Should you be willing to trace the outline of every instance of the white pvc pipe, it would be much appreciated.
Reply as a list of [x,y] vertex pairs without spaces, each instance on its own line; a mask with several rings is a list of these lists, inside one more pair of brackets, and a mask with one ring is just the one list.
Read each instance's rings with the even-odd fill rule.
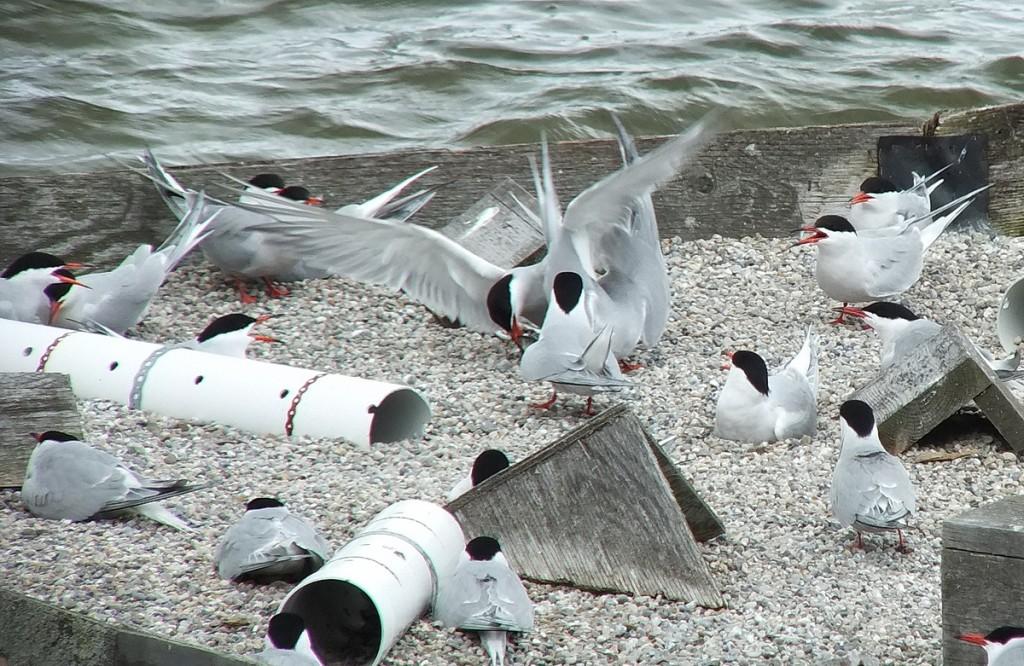
[[295,613],[303,617],[315,651],[324,664],[379,664],[392,646],[413,622],[429,609],[434,600],[439,581],[453,574],[466,541],[460,526],[453,516],[439,505],[420,500],[406,500],[395,503],[377,515],[321,568],[298,584],[281,603],[279,610]]
[[75,396],[88,399],[105,399],[175,417],[214,422],[258,433],[342,437],[359,444],[396,441],[419,435],[430,418],[430,408],[419,392],[404,386],[240,358],[223,356],[113,337],[0,319],[0,372],[57,372],[69,374]]
[[1015,352],[1018,346],[1014,341],[1019,338],[1024,338],[1024,276],[1014,281],[1003,295],[997,315],[996,325],[998,338],[1005,351],[1009,353]]

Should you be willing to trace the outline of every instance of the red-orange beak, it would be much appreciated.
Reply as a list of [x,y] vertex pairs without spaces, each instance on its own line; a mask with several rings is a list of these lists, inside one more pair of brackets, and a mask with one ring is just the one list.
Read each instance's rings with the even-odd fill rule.
[[58,273],[51,273],[52,277],[59,281],[63,283],[68,284],[79,286],[86,288],[92,288],[88,285],[83,283],[72,277]]
[[49,306],[48,325],[52,325],[57,318],[59,312],[62,306],[61,301],[51,301]]
[[728,357],[729,361],[722,364],[721,369],[724,370],[730,370],[732,366],[731,362],[735,352],[733,351],[724,351],[724,355]]
[[250,333],[249,335],[254,341],[268,343],[280,343],[280,340],[269,336],[258,334],[254,334]]
[[807,226],[799,229],[799,231],[808,234],[803,236],[790,247],[794,247],[807,244],[814,244],[828,237],[827,234],[824,233],[816,227],[812,226]]
[[324,201],[322,197],[314,196],[310,196],[312,197],[307,198],[305,202],[307,205],[314,206],[322,206]]
[[76,262],[70,261],[72,262],[67,262],[61,267],[71,270],[79,270],[85,268],[92,268],[92,266],[84,263]]
[[989,643],[983,634],[977,633],[967,633],[956,636],[959,640],[984,647]]
[[874,197],[870,194],[859,192],[849,200],[850,205],[854,205],[871,201]]
[[41,442],[43,433],[36,432],[32,432],[28,434],[38,442]]
[[866,317],[866,313],[862,310],[858,308],[851,306],[844,306],[839,308],[835,308],[834,311],[839,312],[845,315],[853,317],[862,318]]

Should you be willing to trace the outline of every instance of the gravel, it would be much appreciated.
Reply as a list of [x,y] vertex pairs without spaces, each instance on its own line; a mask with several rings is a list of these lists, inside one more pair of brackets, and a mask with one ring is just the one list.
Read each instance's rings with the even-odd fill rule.
[[[832,305],[813,280],[813,252],[776,238],[665,241],[675,307],[659,348],[636,355],[646,366],[632,375],[637,384],[626,397],[657,439],[678,435],[672,457],[726,524],[727,536],[700,547],[729,607],[719,611],[645,596],[597,595],[566,587],[526,583],[536,607],[536,631],[514,641],[513,662],[523,664],[848,662],[938,663],[941,659],[940,581],[941,521],[965,510],[1021,491],[1022,464],[991,431],[932,438],[904,455],[919,496],[918,531],[908,534],[914,553],[902,556],[888,537],[868,537],[865,552],[850,552],[853,535],[830,519],[828,489],[838,443],[837,411],[842,399],[877,372],[878,346],[875,336],[856,325],[828,326]],[[214,487],[167,502],[198,529],[189,535],[140,518],[76,524],[38,520],[26,512],[16,492],[0,492],[0,529],[4,535],[4,584],[64,607],[230,653],[247,654],[260,650],[267,621],[290,586],[233,584],[216,577],[211,559],[218,540],[253,495],[275,495],[319,526],[333,547],[341,547],[364,522],[397,499],[421,498],[440,502],[482,448],[500,447],[519,460],[584,422],[582,398],[566,396],[547,413],[529,406],[549,395],[547,386],[519,381],[514,348],[493,337],[440,327],[426,310],[399,295],[339,278],[295,284],[290,298],[261,300],[248,311],[274,315],[260,330],[286,341],[280,345],[252,345],[250,357],[416,386],[425,394],[435,414],[424,439],[362,448],[336,440],[256,436],[221,426],[188,423],[98,400],[82,402],[86,439],[146,474],[211,482]],[[821,334],[819,434],[814,438],[755,446],[719,440],[710,434],[725,349],[749,348],[762,352],[771,367],[795,353],[808,322]],[[904,298],[917,313],[958,325],[984,348],[999,351],[993,327],[1001,293],[1016,275],[1024,249],[1019,240],[949,233],[933,245],[921,280]],[[180,340],[193,334],[216,315],[239,310],[232,288],[211,268],[194,259],[171,277],[137,334],[148,341]],[[482,664],[486,659],[477,639],[421,619],[398,641],[386,660],[391,664]],[[950,462],[914,463],[942,449],[968,454]],[[614,398],[599,395],[595,408],[609,407]]]

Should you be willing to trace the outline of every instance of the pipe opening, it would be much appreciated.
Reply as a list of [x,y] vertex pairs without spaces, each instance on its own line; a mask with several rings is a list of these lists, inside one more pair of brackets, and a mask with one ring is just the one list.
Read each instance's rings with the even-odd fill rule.
[[387,443],[420,436],[431,416],[429,407],[423,398],[414,390],[405,388],[396,390],[389,394],[376,406],[371,405],[368,410],[373,416],[370,428],[370,443],[380,442]]
[[997,334],[1001,344],[1007,353],[1013,353],[1017,348],[1016,339],[1024,337],[1024,277],[1014,282],[1005,292],[998,311],[996,324]]
[[307,628],[314,651],[323,663],[331,665],[359,666],[373,664],[381,647],[382,634],[380,617],[377,608],[363,590],[347,581],[327,579],[310,583],[296,590],[280,610],[301,615]]

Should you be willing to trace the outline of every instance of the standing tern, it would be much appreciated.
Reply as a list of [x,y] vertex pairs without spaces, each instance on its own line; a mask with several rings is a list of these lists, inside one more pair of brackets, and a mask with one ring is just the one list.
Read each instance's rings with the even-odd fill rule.
[[190,485],[184,480],[156,480],[143,477],[130,470],[112,455],[98,450],[70,435],[56,430],[33,435],[39,443],[30,456],[21,492],[22,499],[31,513],[41,518],[78,521],[107,518],[123,512],[139,514],[180,530],[193,530],[185,522],[157,502],[203,488],[203,485]]
[[450,490],[447,497],[449,503],[480,483],[506,469],[511,465],[506,453],[496,449],[487,449],[477,456],[468,475],[459,480]]
[[[903,293],[913,285],[921,275],[924,254],[945,228],[969,205],[979,189],[930,213],[928,218],[907,220],[891,234],[874,232],[858,233],[846,218],[835,215],[828,215],[818,218],[814,225],[802,228],[807,234],[793,245],[813,245],[818,249],[815,273],[818,284],[828,296],[845,304],[878,300]],[[949,214],[929,220],[952,206],[956,206]],[[841,315],[833,323],[842,322]]]
[[916,496],[908,474],[900,459],[888,453],[881,444],[872,408],[861,400],[848,400],[840,407],[841,435],[840,453],[833,474],[830,497],[833,514],[843,527],[853,527],[857,534],[856,548],[863,548],[862,533],[896,531],[899,538],[899,551],[909,552],[901,530],[907,528],[909,519],[916,510]]
[[266,666],[321,666],[321,662],[315,655],[310,644],[310,639],[302,616],[287,612],[274,614],[269,621],[264,650],[253,657],[257,662]]
[[622,375],[612,349],[612,329],[606,325],[596,332],[591,318],[586,308],[583,279],[578,273],[565,271],[555,276],[548,308],[537,340],[526,348],[521,358],[519,370],[520,376],[527,381],[545,381],[553,383],[551,400],[532,406],[547,409],[555,404],[558,389],[587,396],[586,414],[593,414],[592,406],[593,394],[600,392],[618,391],[631,384]]
[[914,185],[906,190],[901,190],[888,179],[875,176],[869,177],[863,181],[858,192],[850,200],[849,222],[859,231],[884,228],[891,225],[897,216],[906,219],[925,217],[931,210],[930,194],[944,182],[937,177],[962,161],[967,151],[966,146],[956,160],[925,177],[912,173]]
[[236,581],[252,580],[262,582],[273,580],[286,580],[296,582],[320,568],[330,556],[330,548],[326,541],[307,521],[291,513],[279,499],[260,497],[249,501],[242,517],[228,529],[218,546],[214,559],[216,569],[221,578]]
[[959,640],[982,647],[985,651],[988,666],[1024,666],[1024,627],[1006,626],[1001,626],[984,635],[979,633],[967,633],[956,636]]
[[755,352],[744,350],[734,352],[731,357],[731,368],[716,404],[715,434],[724,439],[748,442],[769,442],[806,435],[813,436],[816,431],[817,418],[818,342],[816,334],[808,329],[802,346],[798,353],[774,373],[770,374],[762,357]]
[[479,632],[492,666],[504,666],[508,632],[524,632],[532,630],[534,625],[533,606],[520,579],[510,567],[495,538],[480,535],[468,543],[452,576],[440,582],[433,615],[446,626]]
[[204,200],[203,193],[190,193],[186,199],[187,213],[172,233],[155,252],[149,244],[141,245],[112,271],[83,274],[77,278],[91,289],[73,290],[60,302],[60,306],[51,324],[65,328],[82,329],[85,322],[94,322],[122,334],[141,320],[167,277],[193,248],[204,240],[213,218],[202,219]]
[[[524,327],[542,325],[554,276],[568,266],[560,263],[557,247],[580,256],[588,280],[606,279],[608,291],[642,293],[630,282],[639,262],[635,261],[637,253],[623,231],[615,243],[599,240],[617,228],[630,228],[630,214],[637,200],[674,176],[685,161],[710,139],[710,121],[704,121],[581,192],[567,207],[563,218],[554,197],[549,197],[548,211],[542,218],[548,255],[535,265],[508,269],[488,262],[438,232],[416,225],[369,219],[280,202],[265,193],[251,193],[261,204],[249,208],[276,219],[259,228],[280,245],[301,253],[307,264],[339,275],[400,290],[438,314],[484,333],[507,333],[517,340]],[[623,349],[631,349],[641,336],[647,316],[642,313],[633,324],[618,334]],[[653,216],[636,215],[638,227]],[[662,313],[651,312],[652,330]],[[656,335],[651,334],[647,341],[656,342]]]

